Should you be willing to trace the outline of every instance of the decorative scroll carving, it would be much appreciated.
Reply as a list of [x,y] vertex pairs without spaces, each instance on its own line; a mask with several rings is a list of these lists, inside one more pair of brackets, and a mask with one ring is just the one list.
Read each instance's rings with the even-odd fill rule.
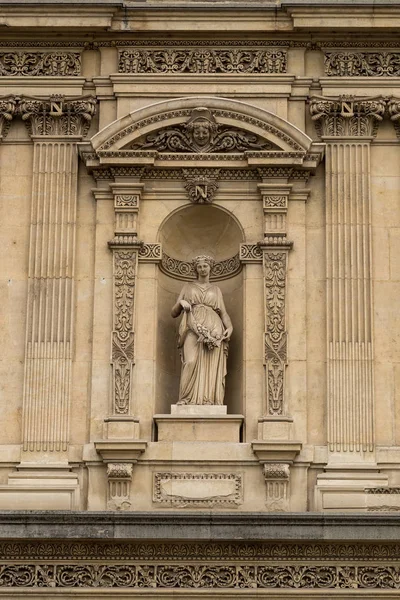
[[[165,253],[163,253],[160,265],[161,270],[175,279],[190,281],[196,278],[191,261],[184,261],[171,257]],[[239,258],[239,254],[238,254],[230,258],[220,261],[214,263],[210,276],[210,280],[217,281],[233,277],[241,271],[242,266]]]
[[182,564],[156,565],[152,563],[127,564],[98,562],[93,564],[72,563],[68,564],[28,564],[4,565],[0,573],[0,586],[7,588],[86,588],[107,589],[111,588],[156,589],[229,589],[238,590],[275,589],[366,590],[394,590],[400,588],[400,567],[396,565],[349,565],[344,562],[338,565],[312,565],[308,563],[291,565],[286,564],[272,565],[247,565],[235,564],[211,565],[199,563],[192,564],[187,560]]
[[261,150],[269,150],[274,147],[271,143],[260,139],[257,135],[232,127],[218,124],[210,110],[205,107],[199,107],[192,110],[186,123],[159,130],[155,133],[147,135],[143,141],[136,142],[131,148],[135,150],[150,149],[160,151],[209,153],[224,152],[241,152],[252,149]]
[[107,469],[108,487],[107,506],[108,510],[127,510],[131,507],[130,496],[130,490],[133,466],[131,463],[107,463]]
[[288,198],[287,195],[263,195],[263,205],[264,209],[278,208],[282,208],[287,209]]
[[15,96],[9,95],[11,96],[0,97],[0,138],[5,137],[7,134],[13,117],[16,112],[17,108],[17,102]]
[[96,99],[91,96],[65,99],[62,95],[54,95],[47,99],[42,99],[31,97],[21,97],[18,106],[18,110],[26,124],[28,131],[30,135],[85,136],[89,128],[92,118],[95,113],[96,103]]
[[284,392],[285,370],[287,362],[287,336],[285,318],[286,284],[287,250],[276,251],[264,250],[263,257],[264,268],[266,323],[265,344],[265,362],[267,369],[267,410],[269,415],[284,415]]
[[191,473],[169,472],[154,473],[153,490],[153,502],[169,505],[182,508],[187,507],[212,507],[221,505],[236,506],[242,503],[243,490],[242,489],[242,475],[233,473]]
[[118,69],[120,73],[147,73],[172,75],[182,73],[212,74],[217,73],[259,74],[285,73],[287,65],[287,52],[281,48],[262,49],[262,50],[249,47],[243,48],[212,49],[208,48],[189,48],[179,47],[177,43],[175,48],[161,48],[157,49],[145,48],[124,49],[119,52],[119,65]]
[[[98,148],[97,153],[110,149],[114,144],[130,134],[143,128],[147,127],[156,123],[161,125],[163,121],[171,119],[179,119],[187,117],[187,122],[178,126],[177,131],[184,136],[178,136],[177,144],[182,143],[185,147],[186,143],[185,136],[190,134],[189,139],[193,139],[190,129],[194,132],[191,126],[188,131],[183,128],[202,114],[203,119],[206,113],[196,113],[196,110],[202,111],[209,110],[204,107],[199,107],[199,109],[193,109],[188,108],[172,110],[145,118],[129,125],[124,130],[120,131],[106,141]],[[213,119],[218,122],[218,117],[244,123],[258,128],[277,137],[290,146],[291,149],[295,151],[304,152],[304,148],[288,135],[276,126],[251,116],[236,112],[232,110],[218,109],[213,109],[212,114],[211,125]],[[216,137],[215,144],[229,143],[237,143],[229,141],[229,136],[224,140]],[[154,140],[143,141],[138,141],[140,148],[145,147],[141,144],[149,143],[153,144]],[[196,135],[198,141],[194,140],[196,144],[200,141],[203,152],[206,144]],[[250,143],[259,143],[257,135],[255,142],[252,138],[250,133]],[[247,150],[251,148],[245,140],[243,143]],[[197,151],[189,144],[190,152]],[[165,143],[165,140],[158,140],[157,144]],[[242,143],[239,137],[237,144],[241,145]],[[272,148],[272,144],[265,142],[270,148]],[[229,151],[229,147],[224,147],[224,151]],[[241,129],[232,129],[241,133]],[[221,133],[225,133],[225,129],[221,129]],[[174,147],[174,152],[183,150],[178,150]],[[157,134],[151,134],[152,136],[157,137]],[[166,127],[165,132],[169,131]]]
[[400,53],[396,52],[360,52],[343,51],[339,52],[329,52],[325,54],[325,75],[338,77],[371,76],[377,77],[381,76],[390,77],[398,77],[400,74]]
[[142,244],[139,250],[139,261],[144,262],[160,262],[162,258],[162,249],[161,244],[155,243],[150,244]]
[[288,490],[290,471],[289,464],[285,463],[265,463],[263,466],[263,472],[266,485],[266,505],[269,511],[280,512],[286,512],[288,509]]
[[134,347],[133,314],[137,256],[137,250],[114,250],[113,254],[114,260],[114,329],[112,335],[113,395],[113,414],[128,414],[130,407],[131,379],[131,373],[134,360]]
[[239,258],[241,262],[262,262],[263,257],[263,253],[261,248],[259,244],[247,244],[241,243],[240,245]]
[[0,53],[0,76],[62,76],[66,77],[73,76],[79,76],[81,72],[81,62],[80,53],[72,52],[49,52],[45,53],[41,52],[15,52],[10,52]]
[[391,98],[388,102],[387,107],[388,113],[392,122],[393,122],[397,137],[400,139],[400,98]]
[[211,204],[215,194],[219,186],[218,182],[214,179],[212,179],[205,175],[199,175],[195,177],[191,177],[189,172],[184,169],[183,172],[186,180],[184,186],[187,191],[189,199],[194,203],[203,204]]
[[371,137],[376,135],[378,123],[383,120],[386,107],[386,103],[385,99],[381,97],[365,98],[359,98],[352,96],[341,96],[336,98],[315,97],[311,98],[310,105],[310,110],[312,118],[316,124],[317,131],[320,136],[332,136],[349,137],[360,136]]

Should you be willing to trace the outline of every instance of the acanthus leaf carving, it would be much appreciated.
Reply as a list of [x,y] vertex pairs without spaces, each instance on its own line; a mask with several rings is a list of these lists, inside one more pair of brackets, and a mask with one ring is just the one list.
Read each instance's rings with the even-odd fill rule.
[[30,135],[73,136],[81,137],[86,135],[96,110],[96,99],[91,96],[71,98],[66,99],[61,95],[53,95],[46,99],[42,99],[24,96],[19,99],[18,106],[18,111],[26,125]]
[[5,137],[7,134],[12,120],[17,110],[17,100],[15,96],[11,95],[10,96],[0,97],[0,137]]
[[379,122],[383,120],[386,108],[386,99],[382,97],[375,97],[367,98],[344,95],[336,98],[314,97],[310,99],[310,111],[312,119],[315,122],[317,131],[320,136],[349,137],[375,137]]

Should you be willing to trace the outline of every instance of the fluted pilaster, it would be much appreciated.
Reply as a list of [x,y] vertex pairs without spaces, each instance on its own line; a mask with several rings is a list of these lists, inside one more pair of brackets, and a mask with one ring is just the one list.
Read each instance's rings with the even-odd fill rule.
[[74,284],[78,162],[77,143],[86,132],[95,109],[95,101],[91,98],[82,98],[66,101],[57,97],[49,100],[22,98],[19,105],[19,111],[25,121],[34,142],[33,174],[29,258],[29,285],[28,289],[23,414],[23,450],[28,453],[37,452],[66,452],[69,440],[69,419],[71,399],[71,379],[74,333]]

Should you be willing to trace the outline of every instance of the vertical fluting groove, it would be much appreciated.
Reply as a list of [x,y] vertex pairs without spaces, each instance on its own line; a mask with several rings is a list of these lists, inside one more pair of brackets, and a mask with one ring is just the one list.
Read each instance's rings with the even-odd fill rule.
[[66,451],[68,447],[72,366],[72,349],[74,318],[74,267],[75,257],[77,198],[77,166],[76,143],[50,141],[46,142],[35,142],[29,254],[29,282],[27,306],[26,359],[24,379],[23,426],[23,450],[28,451]]
[[326,207],[327,290],[328,420],[328,444],[331,451],[347,452],[374,451],[374,427],[372,318],[371,195],[369,182],[370,154],[369,143],[339,142],[330,144],[327,150]]

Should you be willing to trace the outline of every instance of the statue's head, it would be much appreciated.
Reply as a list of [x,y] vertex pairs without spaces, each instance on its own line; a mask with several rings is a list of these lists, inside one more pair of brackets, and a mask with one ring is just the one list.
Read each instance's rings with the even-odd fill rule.
[[215,263],[214,259],[207,255],[198,255],[192,259],[192,265],[197,279],[201,275],[209,275]]
[[194,108],[189,120],[186,125],[186,129],[191,138],[196,149],[202,150],[209,146],[213,139],[218,127],[214,118],[209,109],[204,107]]

